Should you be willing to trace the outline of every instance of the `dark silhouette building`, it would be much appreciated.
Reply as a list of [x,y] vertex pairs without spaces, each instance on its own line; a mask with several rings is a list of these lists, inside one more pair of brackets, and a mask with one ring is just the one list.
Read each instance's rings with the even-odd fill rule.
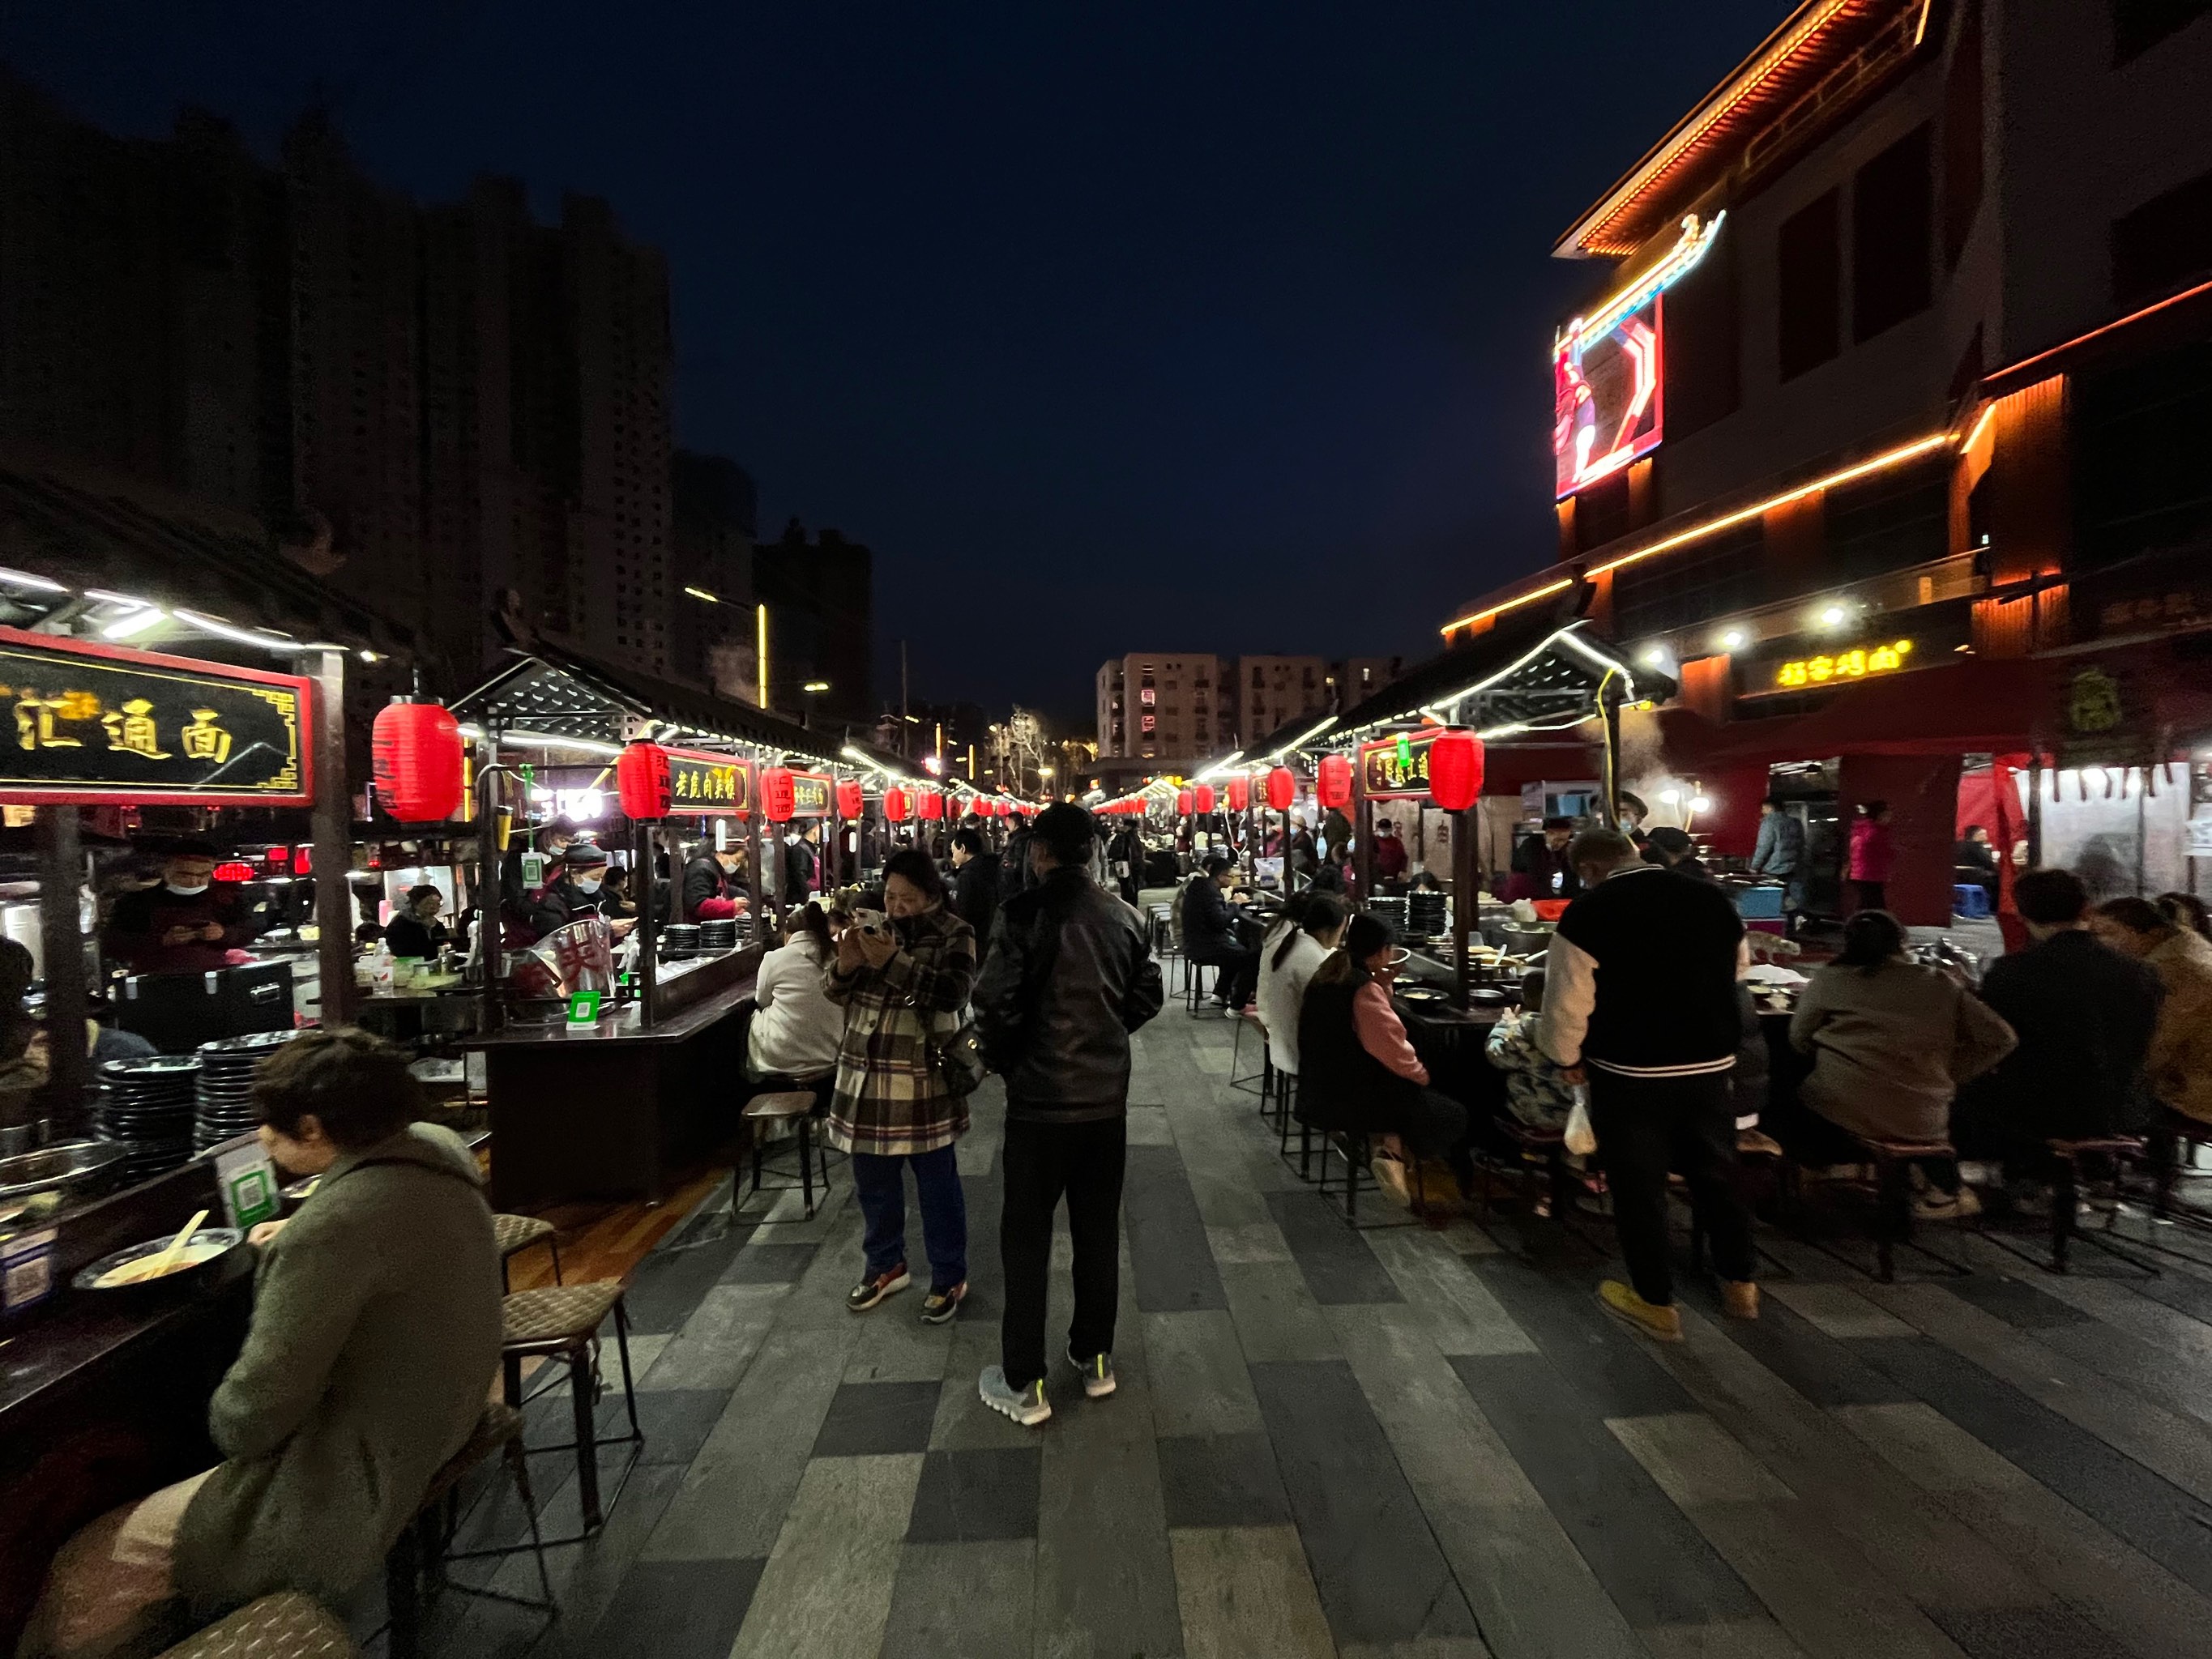
[[[848,721],[870,721],[876,712],[872,695],[872,552],[865,545],[848,541],[836,529],[824,527],[811,541],[798,519],[791,520],[778,541],[758,544],[753,557],[753,594],[769,611],[770,700],[774,707],[793,713],[815,713]],[[806,684],[827,684],[825,692],[808,694]]]
[[670,578],[677,596],[672,610],[672,677],[709,685],[725,696],[748,702],[758,701],[752,565],[757,530],[757,489],[750,475],[732,459],[678,450],[673,462],[673,559]]

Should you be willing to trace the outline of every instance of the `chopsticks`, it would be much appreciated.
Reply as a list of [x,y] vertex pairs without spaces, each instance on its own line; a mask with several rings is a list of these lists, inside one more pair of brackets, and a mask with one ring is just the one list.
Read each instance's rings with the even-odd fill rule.
[[140,1276],[146,1278],[158,1278],[167,1273],[173,1266],[210,1212],[208,1208],[203,1208],[188,1221],[151,1267]]

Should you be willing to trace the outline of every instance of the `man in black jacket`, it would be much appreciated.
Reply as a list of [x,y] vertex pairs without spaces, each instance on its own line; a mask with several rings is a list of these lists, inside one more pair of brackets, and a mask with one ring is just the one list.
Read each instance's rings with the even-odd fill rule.
[[1000,858],[988,850],[979,830],[963,827],[952,836],[951,860],[955,870],[953,909],[975,933],[979,960],[988,951],[993,925],[1000,903]]
[[2002,1160],[2014,1199],[2028,1197],[2024,1183],[2045,1172],[2048,1139],[2087,1139],[2140,1133],[2155,1109],[2143,1085],[2142,1069],[2164,990],[2154,969],[2099,941],[2087,929],[2088,896],[2081,880],[2069,870],[2039,869],[2022,873],[2014,883],[2014,902],[2034,943],[1990,964],[1979,994],[2016,1031],[2019,1045],[1996,1067],[1963,1091],[1953,1112],[1953,1139],[1967,1158]]
[[1234,866],[1225,854],[1209,854],[1202,872],[1190,879],[1183,896],[1182,921],[1184,948],[1190,963],[1218,967],[1215,1001],[1232,1010],[1242,1009],[1251,1000],[1257,985],[1259,950],[1249,939],[1250,926],[1248,912],[1227,901],[1226,891],[1234,883]]
[[819,863],[817,849],[820,837],[819,821],[807,823],[802,827],[794,826],[784,849],[785,881],[782,899],[787,907],[803,903],[817,890]]
[[995,944],[972,994],[978,1033],[988,1061],[1005,1079],[1007,1100],[1000,1241],[1006,1289],[1001,1364],[983,1371],[978,1388],[983,1401],[1026,1427],[1051,1416],[1044,1389],[1047,1285],[1054,1212],[1066,1195],[1073,1251],[1074,1307],[1067,1354],[1091,1399],[1115,1390],[1111,1359],[1118,1291],[1119,1218],[1125,1156],[1131,1033],[1160,1011],[1164,988],[1138,911],[1098,887],[1086,868],[1096,830],[1088,812],[1072,803],[1058,803],[1037,816],[1028,843],[1037,884],[1002,906]]
[[1656,1340],[1680,1341],[1680,1312],[1673,1306],[1667,1190],[1670,1168],[1684,1174],[1711,1248],[1727,1314],[1755,1319],[1758,1307],[1749,1215],[1733,1182],[1737,1153],[1729,1076],[1741,1031],[1735,981],[1743,959],[1745,928],[1729,898],[1715,884],[1681,878],[1642,860],[1632,842],[1618,830],[1594,830],[1577,836],[1568,850],[1583,890],[1562,916],[1548,950],[1540,1046],[1573,1083],[1588,1083],[1590,1115],[1632,1283],[1606,1280],[1598,1294],[1607,1310]]

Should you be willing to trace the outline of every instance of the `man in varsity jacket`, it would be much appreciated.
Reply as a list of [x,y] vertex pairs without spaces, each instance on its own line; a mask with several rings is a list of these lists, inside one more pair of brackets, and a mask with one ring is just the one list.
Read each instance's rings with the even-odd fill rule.
[[1589,1109],[1632,1284],[1604,1282],[1599,1297],[1608,1312],[1655,1340],[1681,1340],[1680,1314],[1673,1305],[1667,1201],[1669,1168],[1683,1173],[1710,1242],[1727,1314],[1742,1319],[1758,1316],[1750,1218],[1733,1182],[1737,1152],[1729,1076],[1741,1031],[1735,984],[1744,951],[1745,927],[1721,889],[1644,862],[1632,842],[1615,830],[1593,830],[1577,836],[1568,852],[1584,888],[1562,916],[1549,947],[1541,1043],[1552,1060],[1589,1088]]

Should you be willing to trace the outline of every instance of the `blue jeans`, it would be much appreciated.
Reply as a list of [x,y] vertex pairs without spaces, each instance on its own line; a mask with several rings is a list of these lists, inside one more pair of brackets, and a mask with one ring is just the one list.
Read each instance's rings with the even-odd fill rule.
[[850,1156],[856,1194],[866,1223],[864,1249],[867,1273],[872,1277],[905,1266],[905,1198],[902,1165],[911,1165],[915,1174],[933,1290],[950,1290],[967,1278],[967,1222],[964,1195],[959,1179],[953,1145],[927,1153],[890,1156],[854,1152]]

